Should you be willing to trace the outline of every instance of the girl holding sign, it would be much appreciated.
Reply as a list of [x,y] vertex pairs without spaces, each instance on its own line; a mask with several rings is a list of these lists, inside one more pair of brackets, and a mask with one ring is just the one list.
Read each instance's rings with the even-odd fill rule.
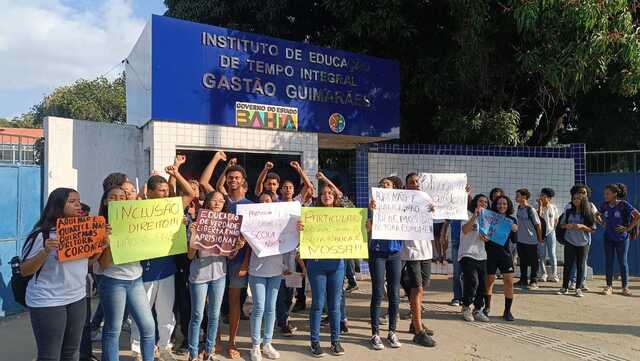
[[26,292],[26,305],[29,309],[31,322],[37,346],[37,360],[77,360],[86,316],[86,278],[88,271],[88,258],[62,262],[58,261],[58,249],[60,245],[55,230],[57,219],[81,216],[80,193],[68,188],[57,188],[50,195],[39,220],[35,225],[24,246],[20,271],[23,277],[32,276],[27,285]]
[[485,247],[487,258],[487,284],[483,312],[488,318],[490,311],[491,300],[497,271],[499,270],[503,276],[503,280],[505,301],[505,308],[503,314],[503,319],[507,321],[514,321],[514,317],[511,313],[511,308],[513,301],[513,275],[514,271],[513,258],[511,250],[511,244],[515,244],[517,237],[517,220],[510,215],[514,213],[514,207],[512,202],[507,196],[501,195],[492,200],[492,210],[497,213],[502,214],[513,221],[510,234],[503,246],[493,242],[486,242]]
[[[155,336],[155,323],[142,280],[143,269],[139,261],[118,265],[114,265],[111,250],[108,245],[99,260],[103,273],[98,287],[104,314],[104,322],[102,338],[103,361],[119,361],[119,341],[125,307],[133,318],[141,334],[141,353],[143,361],[150,361],[154,360]],[[112,187],[103,194],[100,204],[99,214],[108,219],[108,204],[112,201],[128,200],[126,194],[120,187]]]
[[[468,209],[469,220],[463,224],[458,257],[462,270],[463,284],[463,306],[462,311],[464,320],[471,322],[476,321],[488,322],[489,318],[482,312],[484,302],[487,261],[487,253],[485,249],[485,245],[488,241],[487,237],[479,233],[478,219],[482,209],[486,209],[489,202],[487,196],[480,194],[474,197],[470,203]],[[473,302],[474,308],[473,314],[470,307]]]
[[[188,331],[188,343],[189,361],[198,359],[200,327],[202,322],[205,303],[208,299],[207,316],[207,330],[203,361],[215,360],[215,349],[216,343],[219,339],[218,329],[220,312],[226,285],[226,274],[227,270],[226,256],[217,256],[200,251],[190,242],[187,257],[191,260],[189,272],[189,284],[191,299],[191,314]],[[204,203],[204,208],[217,212],[226,212],[224,195],[220,192],[215,191],[207,194]],[[195,233],[196,222],[191,224],[191,234]]]

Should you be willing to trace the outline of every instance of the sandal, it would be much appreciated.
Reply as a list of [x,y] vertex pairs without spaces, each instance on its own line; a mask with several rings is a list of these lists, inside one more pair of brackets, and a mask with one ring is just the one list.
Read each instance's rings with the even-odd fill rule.
[[240,353],[235,345],[229,345],[227,349],[228,355],[230,359],[240,359],[241,356]]
[[632,293],[629,288],[624,288],[622,292],[622,295],[627,296],[632,296]]

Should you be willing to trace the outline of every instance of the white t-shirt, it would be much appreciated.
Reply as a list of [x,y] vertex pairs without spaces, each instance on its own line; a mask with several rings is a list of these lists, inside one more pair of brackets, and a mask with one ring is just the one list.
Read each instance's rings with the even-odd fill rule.
[[557,206],[553,204],[549,203],[545,208],[544,206],[542,213],[542,217],[545,221],[547,225],[547,231],[544,236],[548,235],[555,232],[555,228],[556,222],[560,215]]
[[[472,231],[465,235],[461,227],[459,251],[458,252],[458,262],[464,257],[472,258],[479,261],[486,260],[487,256],[484,243],[479,237],[480,236],[478,223],[476,221],[473,226]],[[469,220],[473,215],[472,213],[468,212]]]
[[400,256],[402,261],[414,261],[431,260],[433,257],[433,251],[432,240],[403,240],[400,252]]
[[[26,292],[26,303],[28,307],[54,307],[67,305],[78,301],[86,297],[86,279],[88,271],[88,258],[69,261],[62,263],[57,260],[57,252],[51,252],[48,255],[39,272],[33,275],[28,284]],[[31,250],[28,254],[24,255],[23,259],[27,260],[37,256],[44,247],[43,235],[40,233],[36,238],[33,246]],[[56,239],[56,235],[55,231],[51,231],[49,235],[49,239]]]
[[275,255],[263,257],[257,257],[254,251],[251,254],[248,271],[249,275],[256,277],[272,277],[282,275],[285,270],[295,271],[295,250],[282,255]]
[[129,281],[137,279],[142,276],[143,269],[139,261],[129,263],[117,265],[114,264],[107,268],[102,270],[102,275],[115,279],[121,280],[125,280]]

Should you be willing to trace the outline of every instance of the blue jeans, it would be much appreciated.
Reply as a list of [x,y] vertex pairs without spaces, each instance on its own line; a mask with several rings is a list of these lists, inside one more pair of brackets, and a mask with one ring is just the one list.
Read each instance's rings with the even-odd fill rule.
[[627,258],[630,242],[628,238],[623,241],[614,241],[605,237],[604,244],[606,278],[607,286],[611,287],[613,283],[613,266],[614,256],[617,256],[618,263],[620,268],[621,279],[623,288],[627,288],[628,276],[628,262]]
[[327,299],[331,333],[331,342],[339,341],[340,337],[340,326],[341,316],[340,305],[342,301],[344,273],[345,273],[345,264],[343,260],[308,260],[307,269],[312,292],[312,303],[309,316],[310,324],[310,341],[315,342],[320,342],[320,325],[322,310],[324,306],[325,298]]
[[214,349],[217,332],[221,306],[225,290],[226,277],[222,277],[213,281],[201,283],[190,283],[189,286],[191,298],[191,312],[188,331],[188,347],[190,355],[195,359],[198,356],[200,328],[204,314],[205,302],[208,298],[207,316],[208,320],[207,327],[207,337],[205,345],[205,352],[209,353]]
[[[585,253],[583,263],[583,275],[582,284],[584,287],[586,279],[587,275],[587,264],[589,249],[590,251],[591,239],[588,244],[585,247]],[[575,264],[574,263],[571,267],[571,272],[570,281],[575,284],[576,283],[577,275],[577,269]]]
[[[249,284],[253,299],[253,306],[250,319],[251,337],[253,346],[259,346],[264,340],[264,344],[268,344],[272,341],[276,312],[275,312],[278,293],[282,279],[281,275],[270,277],[261,277],[249,275]],[[264,339],[261,338],[261,330],[264,323]]]
[[372,331],[372,335],[379,335],[379,329],[380,306],[384,295],[386,277],[386,286],[388,298],[389,331],[396,331],[397,316],[399,312],[399,307],[400,299],[399,295],[402,267],[402,263],[400,257],[400,253],[389,254],[385,253],[370,252],[370,271],[373,291],[370,306],[370,315]]
[[[556,241],[555,231],[545,236],[544,244],[538,244],[538,251],[540,263],[540,267],[541,273],[545,276],[557,277],[557,264]],[[545,262],[547,256],[549,257],[551,265],[551,272],[547,273]]]
[[453,299],[461,302],[463,293],[462,290],[462,283],[461,279],[462,271],[461,266],[458,260],[459,243],[455,244],[452,244],[452,256],[451,254],[453,265]]
[[280,287],[278,293],[276,304],[276,322],[278,327],[283,328],[288,325],[289,311],[292,304],[293,297],[295,289],[286,286],[286,281],[283,279],[281,282]]
[[104,317],[104,323],[102,335],[102,361],[119,361],[119,340],[125,306],[127,306],[130,313],[139,328],[141,336],[141,353],[144,361],[154,361],[155,335],[155,325],[150,306],[141,277],[134,280],[118,280],[103,275],[99,285]]

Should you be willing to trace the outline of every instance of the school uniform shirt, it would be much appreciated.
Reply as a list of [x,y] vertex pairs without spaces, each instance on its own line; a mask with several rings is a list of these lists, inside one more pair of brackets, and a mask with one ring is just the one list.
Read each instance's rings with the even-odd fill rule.
[[[623,200],[619,200],[615,205],[605,204],[600,211],[605,225],[605,238],[614,241],[624,241],[629,238],[629,234],[626,232],[620,233],[616,231],[616,228],[621,225],[628,226],[632,221],[632,212],[635,210],[631,204]],[[626,215],[627,219],[622,219]]]
[[256,253],[252,252],[250,259],[248,272],[250,276],[259,277],[272,277],[282,275],[284,271],[289,270],[293,272],[295,269],[295,256],[296,252],[292,251],[282,255],[275,255],[263,257],[257,257]]
[[[237,204],[250,204],[255,203],[245,198],[235,201],[228,197],[226,197],[227,210],[231,213],[236,214]],[[235,257],[228,261],[229,265],[237,265],[242,263],[247,250],[248,245],[246,243],[245,246],[239,250]]]
[[[591,233],[579,230],[567,229],[565,235],[565,241],[575,246],[580,247],[588,245],[591,241]],[[564,224],[584,224],[584,220],[582,216],[573,212],[567,212],[561,221]]]
[[543,237],[555,232],[555,228],[556,222],[560,215],[558,209],[556,205],[550,203],[545,208],[544,206],[540,216],[545,220],[547,226],[546,233]]
[[517,242],[522,244],[537,245],[538,241],[537,234],[535,226],[542,224],[535,209],[533,209],[530,205],[526,207],[518,206],[517,215],[518,228],[517,237]]
[[143,273],[143,269],[139,261],[117,265],[112,265],[106,269],[102,269],[102,275],[113,279],[129,281],[135,280],[141,277]]
[[207,252],[202,251],[198,251],[195,259],[191,260],[189,272],[189,283],[204,283],[214,281],[226,276],[227,268],[227,258],[223,256],[215,256]]
[[176,264],[174,256],[167,256],[163,257],[141,261],[141,264],[143,268],[143,282],[151,282],[161,280],[167,278],[176,274],[177,270]]
[[[482,261],[487,259],[487,254],[485,248],[485,243],[480,239],[479,226],[476,219],[473,225],[472,231],[466,234],[465,235],[462,229],[460,231],[460,243],[458,251],[458,261],[465,257],[475,259],[473,260]],[[469,212],[468,213],[469,220],[473,217],[473,213]]]
[[[88,272],[88,258],[76,260],[67,261],[63,263],[59,262],[57,252],[51,251],[48,255],[39,271],[32,277],[28,283],[26,293],[26,305],[31,308],[64,306],[78,301],[86,297],[86,279]],[[28,254],[23,255],[23,259],[27,260],[36,257],[44,248],[44,242],[42,232],[35,238],[33,247]],[[50,231],[49,239],[56,239],[56,231]]]

